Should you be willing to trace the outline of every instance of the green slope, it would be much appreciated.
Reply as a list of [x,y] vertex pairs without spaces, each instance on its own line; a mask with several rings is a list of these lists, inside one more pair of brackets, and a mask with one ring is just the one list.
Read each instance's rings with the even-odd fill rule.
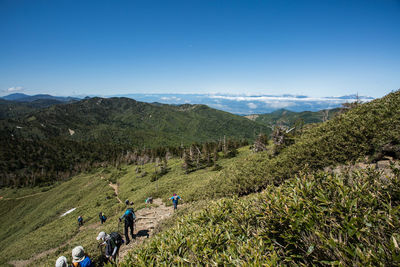
[[[213,109],[203,105],[185,105],[175,106],[159,104],[149,104],[126,98],[112,98],[108,99],[98,98],[92,98],[73,103],[53,106],[25,116],[2,122],[2,128],[10,128],[19,126],[19,130],[14,131],[14,135],[29,138],[37,137],[41,139],[46,138],[60,137],[75,140],[107,142],[131,146],[149,146],[153,147],[171,145],[176,145],[215,140],[224,136],[250,139],[254,138],[254,131],[269,131],[266,127],[242,117],[225,112]],[[72,135],[69,129],[75,131]]]
[[307,130],[301,135],[295,139],[295,144],[283,149],[278,156],[272,157],[267,153],[261,153],[254,155],[239,163],[237,167],[227,170],[222,177],[217,179],[210,187],[220,187],[221,195],[232,194],[242,195],[257,191],[269,184],[278,184],[290,177],[301,172],[318,170],[328,166],[353,162],[360,160],[374,160],[385,153],[398,157],[400,156],[400,111],[400,90],[382,98],[361,105],[322,124]]
[[322,110],[317,112],[307,111],[299,112],[295,112],[283,109],[277,110],[271,113],[254,115],[250,115],[246,116],[248,118],[254,121],[267,125],[271,126],[276,125],[293,126],[297,122],[301,122],[305,124],[315,123],[319,123],[331,119],[338,114],[344,110],[341,108],[337,108],[333,109]]
[[[361,170],[334,175],[320,171],[323,167],[368,160],[372,161],[386,155],[399,159],[400,145],[400,90],[385,97],[357,107],[319,126],[311,128],[297,138],[295,144],[286,148],[275,158],[266,153],[251,155],[225,170],[217,177],[211,180],[207,191],[211,199],[220,196],[233,196],[209,204],[208,208],[190,215],[176,223],[172,229],[161,234],[142,247],[134,250],[123,266],[144,265],[185,265],[238,266],[250,264],[257,266],[295,265],[304,266],[316,265],[361,266],[396,266],[400,264],[400,169],[394,167],[392,176],[370,169]],[[264,191],[240,198],[236,196],[261,191]]]
[[[186,174],[182,168],[182,159],[169,159],[168,164],[169,172],[155,182],[151,182],[151,176],[154,171],[154,163],[145,164],[141,173],[136,173],[136,165],[124,165],[119,168],[101,168],[91,173],[80,174],[67,181],[44,188],[26,188],[16,189],[6,188],[0,189],[0,218],[0,244],[2,251],[0,258],[0,266],[4,266],[8,262],[15,260],[27,260],[42,252],[51,250],[48,256],[40,258],[30,264],[38,266],[52,266],[59,255],[69,256],[73,247],[77,245],[83,245],[88,253],[95,258],[99,256],[95,238],[100,230],[108,232],[118,230],[118,219],[126,205],[120,204],[115,197],[113,189],[108,185],[110,180],[117,181],[119,186],[118,193],[119,198],[123,200],[128,199],[134,202],[135,210],[144,206],[144,200],[149,196],[162,199],[169,204],[168,199],[174,191],[179,193],[186,202],[204,199],[204,192],[199,190],[220,172],[207,168]],[[233,165],[251,153],[248,147],[244,147],[239,150],[238,156],[230,159],[221,158],[218,163],[223,169]],[[106,224],[100,226],[98,219],[98,214],[102,210],[108,217]],[[77,215],[82,215],[85,221],[84,227],[80,231],[77,227]],[[60,218],[61,214],[73,208],[77,209],[66,216]]]
[[356,176],[333,176],[323,173],[290,179],[278,187],[270,186],[262,193],[252,195],[241,199],[235,198],[211,201],[205,209],[187,216],[177,222],[173,228],[155,237],[142,247],[133,250],[122,266],[161,266],[168,265],[181,266],[185,265],[202,266],[361,266],[398,266],[400,262],[400,251],[398,245],[400,241],[400,176],[385,180],[381,179],[379,172],[367,171],[357,173]]
[[44,108],[54,105],[63,103],[64,102],[53,99],[40,99],[30,102],[24,102],[10,101],[2,99],[0,99],[0,120],[3,119],[14,118],[28,114],[41,109]]
[[268,134],[270,130],[266,127],[243,117],[216,110],[203,105],[186,105],[176,106],[144,103],[126,98],[91,98],[77,102],[57,105],[31,112],[22,116],[0,120],[0,144],[2,148],[0,152],[0,186],[9,185],[31,185],[65,179],[76,173],[99,166],[120,164],[126,154],[138,149],[186,145],[196,142],[202,142],[227,138],[245,139],[252,140],[256,132],[262,131]]

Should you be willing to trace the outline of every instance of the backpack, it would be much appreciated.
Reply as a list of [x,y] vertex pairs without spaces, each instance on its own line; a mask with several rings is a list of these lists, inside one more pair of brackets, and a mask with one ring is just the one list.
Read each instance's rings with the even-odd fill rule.
[[76,267],[90,267],[94,266],[91,261],[89,257],[87,256],[86,256],[83,261],[79,262],[77,262],[73,263],[73,266]]
[[129,222],[133,222],[136,217],[134,212],[132,208],[128,208],[125,213],[125,220]]
[[121,235],[120,234],[116,232],[112,232],[111,234],[110,232],[110,238],[112,242],[114,245],[119,247],[120,246],[123,244],[123,240]]

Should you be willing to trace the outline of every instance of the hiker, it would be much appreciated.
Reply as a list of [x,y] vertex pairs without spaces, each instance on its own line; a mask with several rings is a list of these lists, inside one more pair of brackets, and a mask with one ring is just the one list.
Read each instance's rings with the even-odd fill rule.
[[110,233],[109,235],[104,232],[100,232],[97,237],[96,239],[99,241],[104,241],[99,245],[104,245],[106,246],[105,250],[105,254],[106,258],[110,261],[116,262],[116,259],[119,253],[120,246],[124,243],[123,239],[119,233],[115,232]]
[[171,198],[170,198],[172,201],[174,206],[174,210],[176,210],[178,205],[178,200],[182,198],[179,196],[178,196],[175,192]]
[[145,201],[146,204],[152,204],[153,202],[153,198],[152,197],[148,197]]
[[72,251],[72,266],[75,267],[93,267],[94,265],[91,260],[89,256],[85,255],[84,250],[82,246],[76,246]]
[[56,267],[69,267],[68,265],[67,258],[64,256],[59,257],[56,261],[55,266]]
[[82,216],[79,216],[78,219],[78,226],[82,226],[83,224],[83,220]]
[[106,220],[108,218],[101,212],[99,214],[99,218],[102,225]]
[[126,244],[127,246],[130,242],[129,236],[128,233],[128,229],[129,227],[130,231],[131,234],[133,240],[134,238],[133,232],[134,222],[135,218],[136,218],[133,208],[128,208],[125,212],[119,219],[120,223],[124,218],[124,225],[125,223],[124,232],[126,240]]

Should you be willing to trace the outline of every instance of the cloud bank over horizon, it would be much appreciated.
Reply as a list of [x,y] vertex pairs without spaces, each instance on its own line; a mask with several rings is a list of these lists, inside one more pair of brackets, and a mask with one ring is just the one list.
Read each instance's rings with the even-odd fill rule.
[[[159,103],[175,105],[186,104],[203,104],[213,108],[240,115],[257,114],[269,113],[279,109],[285,109],[296,112],[307,111],[318,111],[324,109],[328,109],[340,107],[343,103],[359,101],[364,102],[368,102],[374,99],[373,97],[353,95],[342,96],[338,97],[310,97],[303,95],[291,95],[287,94],[281,95],[269,95],[221,94],[155,94],[147,93],[145,94],[136,94],[100,95],[92,95],[89,97],[125,97],[137,100],[143,102],[152,103],[156,102]],[[10,90],[10,95],[16,95],[17,90]],[[5,96],[4,99],[11,100],[15,98]],[[86,96],[81,96],[78,98],[83,98]],[[28,96],[24,94],[17,95]]]
[[315,111],[340,107],[343,103],[359,101],[366,102],[373,100],[373,97],[365,96],[350,95],[337,97],[310,97],[302,95],[262,95],[216,94],[125,94],[114,96],[132,98],[138,101],[147,102],[151,103],[156,102],[167,104],[204,104],[216,109],[218,109],[232,113],[241,115],[269,113],[279,109],[286,109],[297,112],[306,111]]

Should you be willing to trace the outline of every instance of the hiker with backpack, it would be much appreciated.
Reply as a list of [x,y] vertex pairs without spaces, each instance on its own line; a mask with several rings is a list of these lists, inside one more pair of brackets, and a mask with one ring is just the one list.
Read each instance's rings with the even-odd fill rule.
[[170,198],[172,201],[174,206],[174,210],[178,209],[177,208],[179,199],[181,199],[181,197],[175,193],[174,193],[172,197]]
[[72,251],[72,266],[75,267],[94,267],[94,265],[91,260],[89,256],[84,253],[84,250],[82,246],[76,246]]
[[68,265],[67,258],[64,256],[59,257],[56,261],[55,266],[56,267],[71,267]]
[[108,218],[101,212],[99,214],[99,218],[102,225],[106,220]]
[[83,220],[82,216],[79,216],[78,219],[78,225],[79,227],[83,225]]
[[124,233],[126,240],[126,244],[127,246],[130,242],[129,236],[128,233],[128,229],[129,227],[132,239],[134,239],[133,230],[136,217],[134,212],[133,208],[128,208],[125,212],[119,219],[120,223],[121,222],[123,218],[124,220],[125,227],[124,228]]
[[113,232],[109,234],[109,235],[104,232],[100,232],[97,237],[96,239],[99,241],[103,241],[104,242],[99,245],[105,245],[105,255],[107,259],[107,260],[115,262],[116,262],[117,255],[118,257],[120,247],[124,242],[120,234],[116,232]]

